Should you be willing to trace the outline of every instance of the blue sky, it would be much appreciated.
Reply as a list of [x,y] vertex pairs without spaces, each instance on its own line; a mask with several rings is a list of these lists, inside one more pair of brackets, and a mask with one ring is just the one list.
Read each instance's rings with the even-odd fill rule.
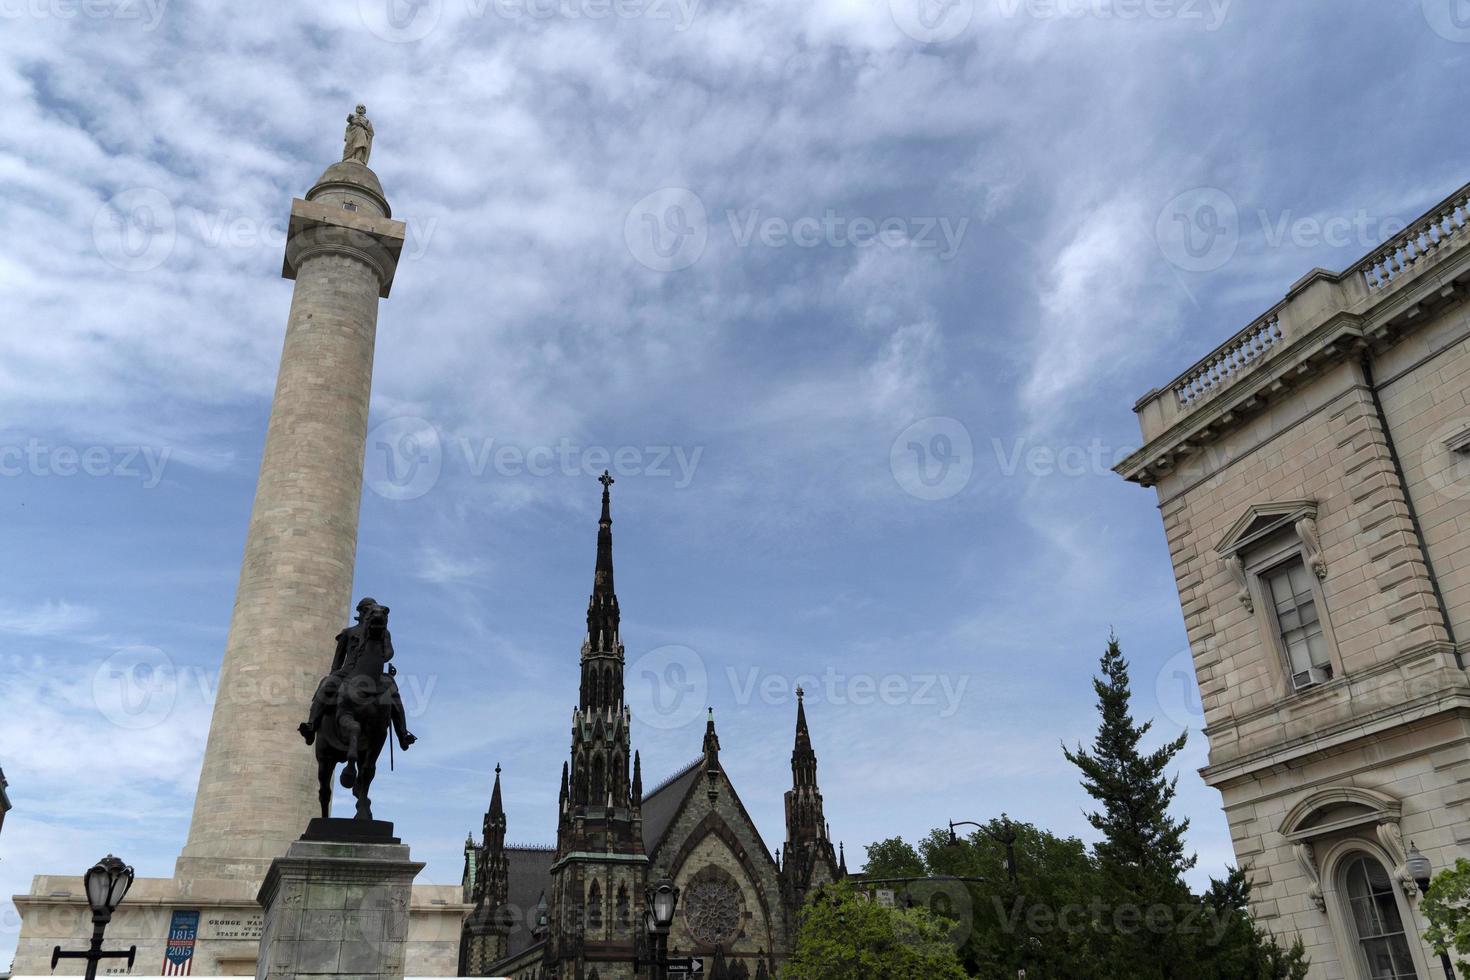
[[[599,470],[614,466],[616,560],[638,745],[650,783],[698,754],[703,705],[716,707],[727,766],[770,846],[780,845],[796,682],[804,678],[830,823],[859,865],[866,842],[1002,812],[1087,838],[1086,799],[1059,749],[1093,731],[1091,675],[1111,627],[1133,660],[1138,714],[1157,717],[1160,740],[1190,726],[1178,798],[1205,879],[1231,860],[1217,795],[1194,774],[1206,753],[1173,581],[1153,496],[1108,472],[1138,441],[1130,406],[1265,310],[1312,266],[1344,267],[1466,179],[1470,10],[1457,0],[1085,0],[618,0],[365,0],[316,5],[215,5],[159,0],[0,0],[0,206],[7,244],[0,262],[0,755],[15,806],[0,838],[0,893],[24,892],[33,873],[75,873],[109,850],[164,876],[184,841],[292,287],[278,276],[288,205],[339,155],[343,116],[361,100],[378,129],[372,163],[411,237],[381,321],[355,592],[389,602],[419,744],[381,784],[379,806],[427,865],[423,881],[457,882],[464,834],[478,827],[496,762],[503,763],[511,838],[549,843],[593,558]],[[18,928],[10,906],[0,913],[0,957]]]

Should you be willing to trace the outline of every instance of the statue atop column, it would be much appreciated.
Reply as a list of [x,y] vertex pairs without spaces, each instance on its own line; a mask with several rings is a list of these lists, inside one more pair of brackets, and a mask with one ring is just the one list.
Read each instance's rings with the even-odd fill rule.
[[365,105],[360,104],[356,106],[355,112],[347,117],[347,125],[344,137],[343,161],[353,161],[366,165],[370,156],[374,132],[371,122],[367,117]]

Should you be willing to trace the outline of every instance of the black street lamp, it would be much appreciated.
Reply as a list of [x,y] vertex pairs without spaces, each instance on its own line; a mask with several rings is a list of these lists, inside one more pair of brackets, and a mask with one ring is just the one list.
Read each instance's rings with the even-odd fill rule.
[[[975,827],[987,836],[1005,847],[1007,877],[1019,903],[1024,903],[1025,899],[1018,886],[1015,852],[1015,844],[1018,838],[1015,828],[1007,815],[1003,814],[1001,819],[1002,827],[1000,831],[993,830],[987,825],[971,821],[949,822],[950,839],[948,843],[950,847],[959,847],[961,842],[954,828],[961,826]],[[1019,961],[1018,978],[1026,977],[1026,965],[1028,957],[1024,938],[1017,946],[1016,951]]]
[[63,951],[59,945],[53,951],[51,965],[53,972],[59,960],[65,958],[87,959],[86,980],[96,980],[98,962],[105,958],[126,958],[129,970],[133,966],[136,953],[136,945],[125,951],[106,952],[102,950],[104,931],[114,912],[123,899],[134,880],[134,870],[119,859],[109,854],[85,873],[84,880],[86,895],[91,908],[94,927],[90,948],[85,951]]
[[[1427,895],[1432,882],[1433,868],[1428,858],[1421,853],[1411,840],[1405,867],[1423,895]],[[1439,953],[1446,980],[1456,980],[1451,960],[1447,950],[1440,950]]]
[[1006,864],[1008,877],[1013,886],[1017,881],[1015,854],[1014,846],[1017,840],[1017,834],[1008,816],[1002,815],[1003,829],[999,832],[991,830],[988,825],[971,821],[949,822],[949,847],[959,847],[961,842],[955,831],[956,827],[967,826],[974,827],[1004,846],[1006,850]]
[[668,938],[680,892],[671,879],[666,876],[658,882],[647,886],[645,895],[647,907],[646,924],[651,950],[650,975],[653,980],[665,980],[668,956]]

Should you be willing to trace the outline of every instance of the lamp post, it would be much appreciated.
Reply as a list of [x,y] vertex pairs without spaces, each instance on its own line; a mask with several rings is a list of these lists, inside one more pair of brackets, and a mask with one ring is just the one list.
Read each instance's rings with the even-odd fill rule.
[[[1015,856],[1015,844],[1018,838],[1015,828],[1007,816],[1002,814],[1002,829],[998,832],[993,830],[987,825],[971,821],[949,821],[949,847],[956,848],[962,844],[955,831],[955,827],[966,826],[975,827],[993,840],[1005,847],[1007,877],[1019,903],[1024,903],[1024,895],[1019,890]],[[1026,977],[1026,966],[1027,958],[1026,941],[1024,937],[1018,944],[1017,951],[1019,962],[1017,976],[1022,980]]]
[[134,881],[134,869],[114,856],[109,854],[85,873],[84,880],[86,895],[92,911],[94,930],[89,949],[84,951],[63,951],[59,945],[54,948],[50,967],[54,971],[59,959],[70,958],[86,959],[87,963],[85,977],[89,980],[96,980],[98,962],[105,958],[126,958],[129,969],[133,967],[137,946],[132,946],[126,951],[103,952],[102,946],[105,929],[113,914]]
[[668,938],[680,892],[669,877],[665,877],[646,888],[646,924],[651,950],[650,974],[651,980],[665,980],[668,955]]
[[[1405,865],[1407,870],[1423,895],[1427,895],[1432,882],[1433,868],[1428,858],[1421,853],[1411,840],[1410,848]],[[1456,980],[1450,956],[1447,950],[1441,948],[1439,955],[1446,980]]]
[[1003,815],[1002,820],[1003,829],[999,832],[993,831],[986,825],[971,821],[949,822],[950,839],[948,843],[949,847],[959,847],[961,842],[955,831],[956,827],[967,826],[974,827],[1004,846],[1006,850],[1006,859],[1007,875],[1013,886],[1017,881],[1014,845],[1017,839],[1017,834],[1008,816]]

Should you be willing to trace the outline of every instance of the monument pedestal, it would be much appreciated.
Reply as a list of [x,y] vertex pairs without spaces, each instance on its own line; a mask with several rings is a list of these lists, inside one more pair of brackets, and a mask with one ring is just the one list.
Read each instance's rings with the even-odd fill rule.
[[366,980],[403,980],[413,879],[426,865],[409,860],[409,848],[391,836],[392,825],[345,820],[313,820],[303,838],[291,844],[285,856],[274,860],[256,899],[265,911],[256,980],[312,980],[329,977],[351,977]]

